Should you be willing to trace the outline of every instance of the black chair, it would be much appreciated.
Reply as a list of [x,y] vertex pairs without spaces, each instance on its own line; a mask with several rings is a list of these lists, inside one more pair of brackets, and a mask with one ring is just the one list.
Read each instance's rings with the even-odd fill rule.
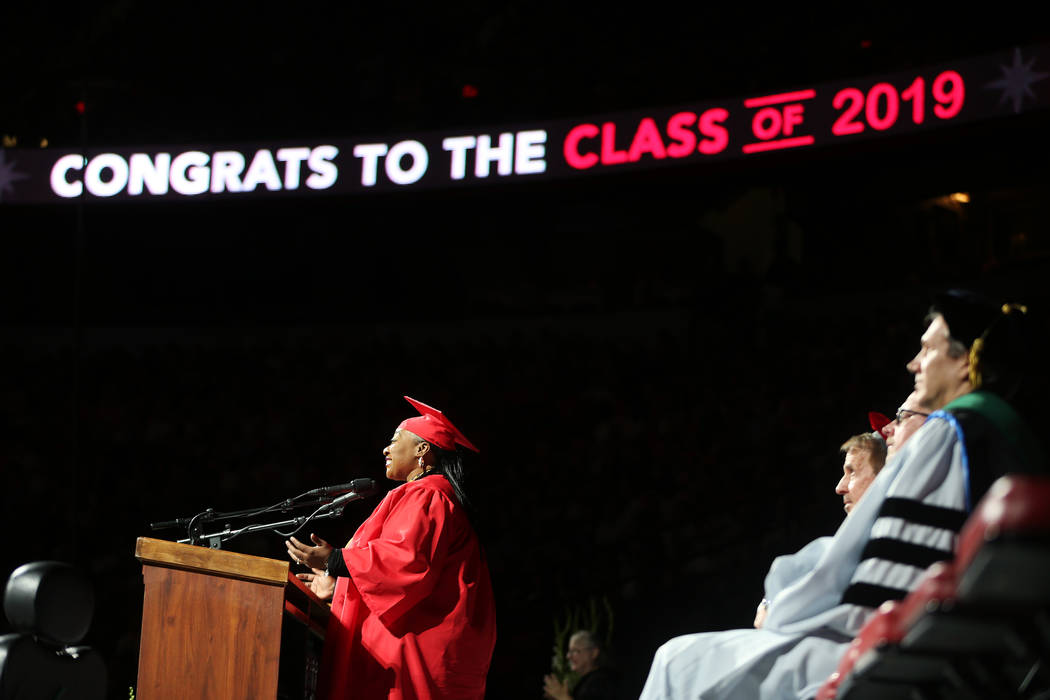
[[101,700],[106,694],[107,671],[100,654],[87,646],[71,646],[81,641],[88,631],[94,610],[94,593],[90,583],[80,571],[65,563],[52,561],[38,561],[19,566],[9,577],[4,594],[4,612],[15,633],[0,636],[0,700]]

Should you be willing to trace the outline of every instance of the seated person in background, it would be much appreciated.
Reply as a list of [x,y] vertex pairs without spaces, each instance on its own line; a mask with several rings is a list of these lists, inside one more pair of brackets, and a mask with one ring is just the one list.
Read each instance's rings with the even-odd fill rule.
[[887,461],[892,458],[912,434],[922,426],[929,413],[923,411],[917,393],[912,391],[898,410],[894,420],[890,421],[876,412],[869,414],[873,432],[853,436],[840,447],[840,451],[846,455],[843,468],[844,474],[836,488],[836,493],[843,496],[845,512],[848,514],[860,499]]
[[544,696],[556,700],[612,700],[618,697],[618,684],[614,674],[605,664],[607,660],[596,638],[590,631],[581,630],[574,633],[570,638],[566,656],[571,670],[578,675],[579,679],[571,691],[551,673],[544,677]]
[[[843,477],[836,488],[836,493],[843,495],[845,512],[849,514],[885,464],[922,425],[928,414],[917,410],[920,406],[914,390],[899,409],[894,420],[888,422],[879,414],[869,414],[874,432],[857,435],[846,441],[839,450],[846,453]],[[759,605],[753,626],[760,629],[768,611],[769,601],[779,592],[810,571],[831,541],[830,536],[816,539],[797,553],[776,558],[767,575],[765,588],[766,596]]]
[[917,393],[913,391],[899,408],[893,420],[881,430],[887,445],[886,461],[892,459],[904,444],[925,422],[928,412],[923,412]]
[[840,452],[844,454],[843,475],[836,487],[835,492],[843,497],[844,509],[847,515],[863,495],[885,463],[887,452],[887,444],[877,431],[853,436],[840,446]]
[[[883,436],[889,432],[887,419],[879,414],[871,413],[870,418],[874,431],[852,436],[840,446],[840,452],[844,454],[843,474],[834,491],[843,497],[844,509],[847,514],[858,501],[884,465],[887,454],[887,445]],[[769,607],[771,575],[776,571],[781,582],[776,588],[782,588],[785,575],[790,581],[807,572],[816,561],[815,556],[831,538],[819,538],[796,554],[775,559],[767,578],[766,595],[758,605],[753,624],[754,628],[761,628]]]
[[952,559],[960,528],[992,481],[1004,473],[1045,472],[1045,462],[1037,440],[1009,402],[1022,380],[1029,351],[1024,307],[1013,304],[996,305],[970,292],[951,291],[935,298],[917,355],[906,365],[915,378],[916,399],[930,416],[878,475],[806,573],[775,594],[761,629],[730,630],[674,637],[657,650],[641,699],[676,698],[734,700],[809,700],[829,676],[858,631],[883,601],[904,599],[932,562]]

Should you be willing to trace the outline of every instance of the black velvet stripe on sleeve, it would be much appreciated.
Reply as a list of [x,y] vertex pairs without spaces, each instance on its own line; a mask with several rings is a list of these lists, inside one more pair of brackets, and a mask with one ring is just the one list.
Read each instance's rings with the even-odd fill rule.
[[896,539],[888,538],[878,538],[869,541],[862,553],[861,560],[876,558],[925,569],[934,563],[953,559],[953,552],[922,545],[904,542]]
[[918,524],[959,532],[964,524],[968,516],[965,511],[926,504],[916,500],[897,497],[885,498],[877,517],[890,517],[903,519]]
[[341,549],[335,548],[329,558],[327,569],[329,575],[335,577],[344,577],[349,576],[349,571],[342,556]]
[[842,603],[858,605],[874,608],[889,600],[902,600],[910,593],[906,590],[858,582],[850,585],[844,593],[842,599]]

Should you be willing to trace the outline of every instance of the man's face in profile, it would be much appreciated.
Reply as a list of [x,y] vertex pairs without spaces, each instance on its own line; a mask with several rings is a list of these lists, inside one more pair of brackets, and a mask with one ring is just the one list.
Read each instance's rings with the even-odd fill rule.
[[851,447],[846,454],[843,467],[843,476],[834,491],[843,496],[844,510],[848,515],[873,481],[876,475],[871,459],[870,450]]
[[928,413],[922,410],[917,398],[917,392],[912,392],[901,406],[897,413],[895,418],[886,428],[887,460],[893,457],[903,445],[924,423]]
[[949,400],[959,394],[959,389],[968,385],[969,358],[965,352],[954,358],[949,355],[950,342],[948,325],[942,315],[937,315],[922,336],[920,350],[907,367],[915,375],[914,384],[917,403],[926,410],[936,410],[947,404]]

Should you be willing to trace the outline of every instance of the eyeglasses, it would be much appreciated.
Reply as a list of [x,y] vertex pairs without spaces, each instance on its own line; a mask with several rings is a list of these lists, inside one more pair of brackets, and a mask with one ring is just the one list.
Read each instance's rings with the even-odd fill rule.
[[899,409],[895,417],[898,424],[901,423],[912,415],[917,415],[927,417],[931,414],[905,409]]

